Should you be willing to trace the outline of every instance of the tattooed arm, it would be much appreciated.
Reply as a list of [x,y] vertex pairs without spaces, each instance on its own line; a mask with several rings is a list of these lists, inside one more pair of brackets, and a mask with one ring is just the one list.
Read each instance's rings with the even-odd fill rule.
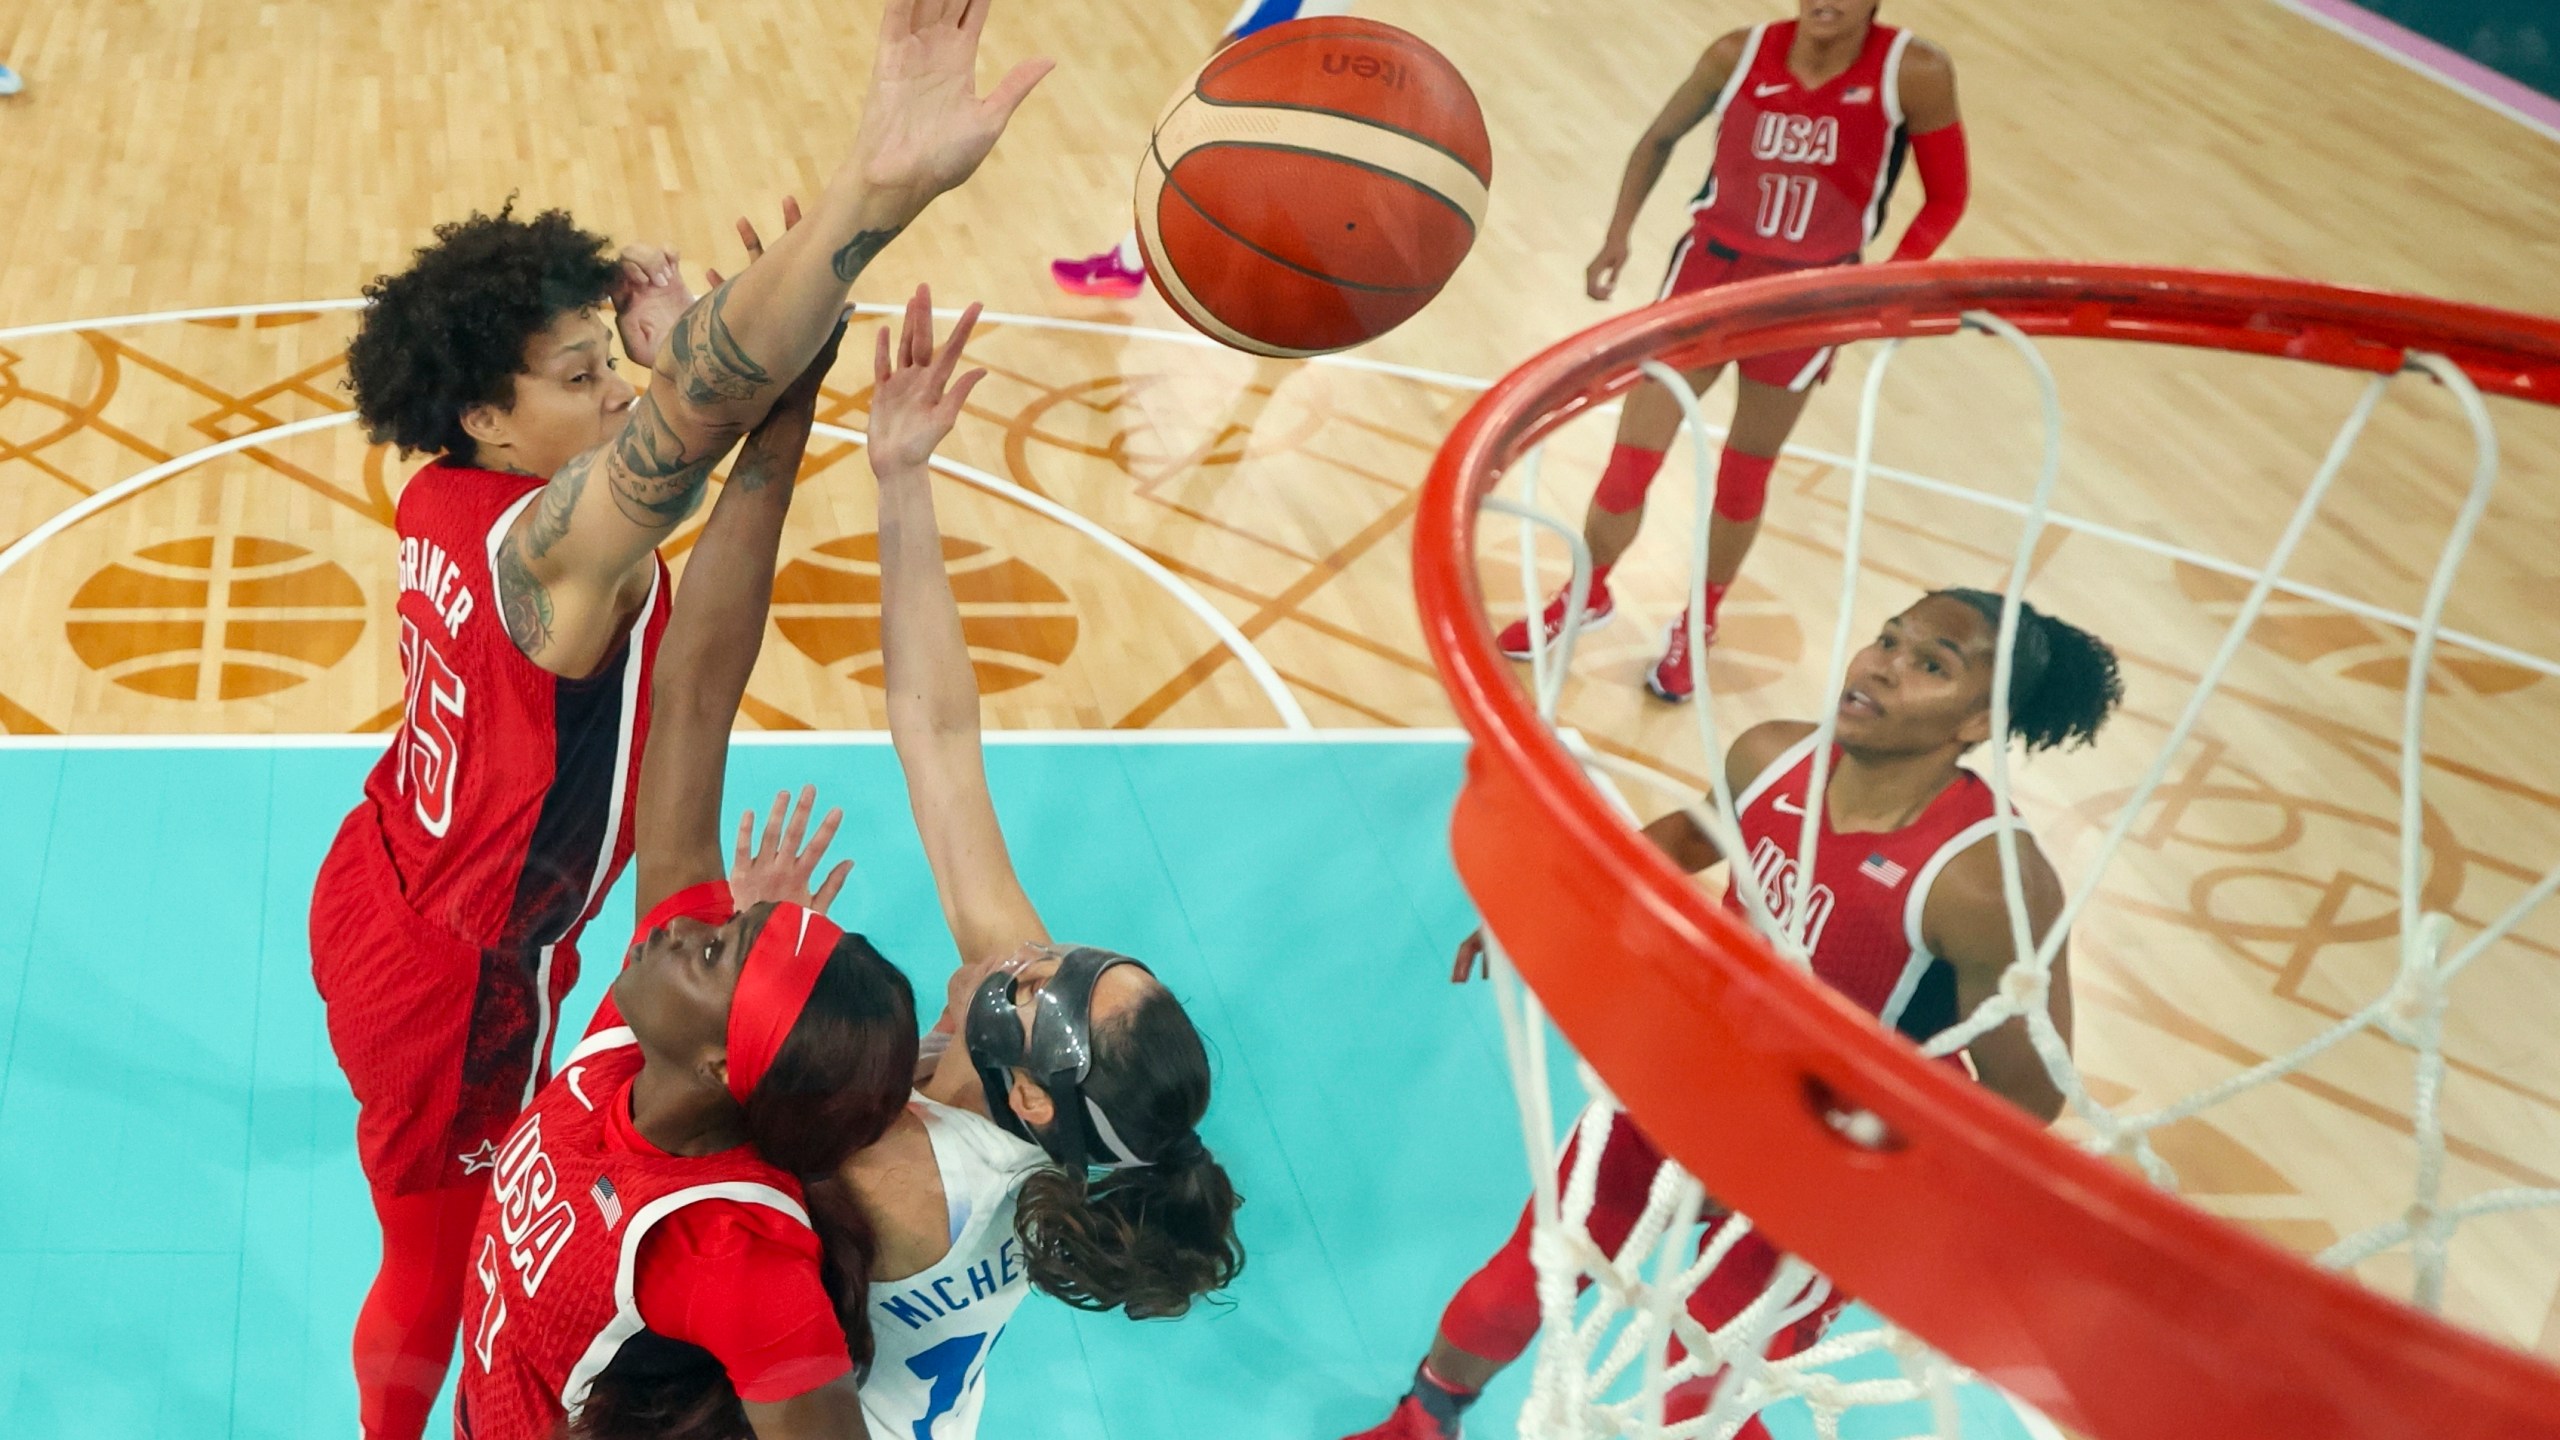
[[721,845],[722,780],[732,725],[757,660],[768,616],[778,547],[819,397],[819,382],[833,363],[845,329],[842,320],[809,365],[748,438],[687,562],[680,593],[653,669],[652,736],[643,756],[635,814],[638,892],[643,913],[666,895],[727,873]]
[[570,676],[588,673],[610,653],[650,552],[699,505],[709,472],[804,370],[832,331],[854,278],[932,199],[964,182],[983,160],[1021,102],[1050,66],[1044,59],[1019,64],[983,99],[975,93],[974,68],[990,0],[887,0],[870,88],[853,152],[802,223],[786,232],[757,263],[692,305],[674,324],[653,365],[654,379],[618,438],[563,465],[503,540],[496,557],[501,610],[517,646],[545,668]]

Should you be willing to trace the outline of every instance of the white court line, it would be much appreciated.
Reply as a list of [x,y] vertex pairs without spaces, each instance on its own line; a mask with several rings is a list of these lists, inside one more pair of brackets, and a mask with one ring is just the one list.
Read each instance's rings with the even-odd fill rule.
[[[2549,139],[2560,142],[2560,127],[2544,116],[2529,113],[2515,104],[2431,63],[2375,34],[2303,0],[2269,0],[2273,4],[2338,35],[2395,64],[2455,92]],[[2408,27],[2366,10],[2377,24],[2416,35]],[[2521,91],[2531,91],[2520,82],[2507,81]],[[2415,36],[2420,41],[2429,41],[2429,37]],[[2453,52],[2459,60],[2469,60]]]
[[52,516],[0,552],[0,576],[4,574],[46,542],[85,519],[171,477],[231,453],[318,430],[350,424],[355,416],[341,413],[293,422],[242,435],[188,452],[96,492]]
[[[1241,727],[1232,729],[1105,730],[1000,730],[983,733],[982,741],[992,747],[1091,746],[1464,745],[1469,736],[1455,727],[1419,727],[1408,729],[1294,729]],[[0,754],[13,751],[380,750],[388,744],[392,732],[376,734],[321,733],[275,734],[0,735]],[[736,732],[731,738],[731,748],[766,749],[887,746],[892,738],[886,730],[849,731]]]
[[[296,303],[272,303],[131,314],[0,328],[0,341],[79,331],[129,327],[153,323],[358,310],[368,303],[360,299],[334,299]],[[1198,333],[1118,323],[996,312],[982,312],[982,325],[1151,339],[1198,348],[1226,349],[1221,343]],[[1387,375],[1473,392],[1489,388],[1487,382],[1471,377],[1348,354],[1310,356],[1307,363]],[[904,306],[861,302],[853,307],[857,313],[876,316],[902,315]],[[937,307],[934,313],[941,318],[956,318],[962,309]]]
[[[169,320],[353,309],[365,303],[359,300],[223,307],[0,328],[0,341],[41,334],[141,324]],[[2049,524],[2237,578],[2254,580],[2256,572],[2240,563],[2057,511],[2049,516]],[[1216,342],[1195,334],[1120,324],[989,313],[982,320],[1027,328],[1124,335],[1215,348]],[[2280,593],[2326,605],[2371,621],[2414,633],[2419,628],[2417,618],[2316,586],[2279,578],[2273,587]],[[2024,515],[2025,504],[1880,463],[1871,470],[1879,478],[2014,515]],[[2560,662],[2448,627],[2439,633],[2440,641],[2547,676],[2560,679]],[[1484,380],[1374,361],[1351,355],[1318,356],[1311,362],[1420,380],[1478,393],[1491,387]],[[227,441],[210,451],[192,452],[204,459],[316,424],[307,421]],[[1835,466],[1850,466],[1850,457],[1789,443],[1787,455]],[[63,528],[49,523],[0,553],[0,573],[14,563],[20,546]],[[867,305],[856,307],[865,314],[894,314],[894,307]],[[1709,432],[1722,437],[1723,429],[1708,425]],[[2291,8],[2292,0],[2271,0]]]
[[[1312,724],[1276,671],[1241,632],[1194,589],[1123,540],[1083,516],[993,476],[936,456],[932,466],[962,481],[993,492],[1082,533],[1145,574],[1197,616],[1235,653],[1280,713],[1284,725],[1293,730],[1312,730]],[[352,424],[356,416],[341,412],[257,431],[189,452],[101,490],[53,516],[0,552],[0,577],[41,546],[83,520],[185,471],[239,450],[309,432]],[[819,423],[811,432],[858,444],[865,442],[861,432]]]
[[[933,469],[998,496],[1082,533],[1156,582],[1212,630],[1253,676],[1290,730],[1312,730],[1312,724],[1281,677],[1246,636],[1198,591],[1140,550],[1083,515],[1021,487],[937,454],[928,462]],[[811,426],[811,434],[868,446],[865,433],[821,422]]]

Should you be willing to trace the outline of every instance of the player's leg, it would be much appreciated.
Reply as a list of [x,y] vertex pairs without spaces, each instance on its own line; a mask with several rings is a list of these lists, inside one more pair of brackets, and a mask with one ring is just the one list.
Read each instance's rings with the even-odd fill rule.
[[[1702,619],[1707,640],[1712,643],[1721,604],[1759,533],[1769,482],[1775,463],[1821,376],[1828,371],[1829,350],[1747,359],[1740,368],[1734,423],[1719,462],[1710,530]],[[1685,610],[1668,635],[1664,654],[1647,678],[1648,689],[1663,700],[1686,701],[1693,691]]]
[[[1529,1255],[1535,1216],[1533,1200],[1500,1250],[1464,1282],[1445,1310],[1433,1342],[1409,1389],[1386,1421],[1348,1440],[1451,1440],[1459,1433],[1460,1417],[1493,1378],[1526,1351],[1541,1326],[1535,1267]],[[1642,1215],[1662,1157],[1623,1114],[1614,1120],[1602,1150],[1592,1209],[1585,1228],[1601,1248],[1615,1254]],[[1558,1169],[1559,1183],[1570,1183],[1577,1146],[1568,1144]]]
[[352,1348],[366,1440],[418,1440],[450,1364],[468,1264],[464,1253],[484,1188],[453,1135],[465,1100],[464,1069],[484,957],[415,914],[400,895],[379,835],[361,808],[342,829],[315,883],[310,926],[314,980],[323,1001],[330,1045],[358,1103],[356,1147],[383,1228],[382,1261],[361,1308]]
[[383,1237],[381,1265],[359,1312],[353,1342],[361,1431],[366,1440],[419,1440],[447,1374],[455,1346],[469,1269],[468,1246],[486,1188],[475,1184],[401,1195],[377,1187],[373,1198]]
[[[1588,630],[1614,617],[1614,600],[1608,585],[1610,571],[1629,549],[1641,528],[1647,496],[1686,418],[1678,401],[1656,384],[1639,385],[1625,400],[1610,457],[1585,513],[1583,532],[1594,569],[1581,625]],[[1691,293],[1724,282],[1737,258],[1691,233],[1675,244],[1657,300]],[[1499,631],[1497,647],[1512,659],[1528,658],[1532,652],[1528,616]],[[1562,632],[1568,595],[1561,591],[1549,599],[1539,617],[1550,643]],[[1703,395],[1721,374],[1721,365],[1686,372],[1692,392]]]

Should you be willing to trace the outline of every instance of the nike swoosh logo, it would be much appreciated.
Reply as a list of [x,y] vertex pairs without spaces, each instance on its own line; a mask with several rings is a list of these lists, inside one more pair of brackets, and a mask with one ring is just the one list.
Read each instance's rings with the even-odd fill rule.
[[1785,81],[1780,83],[1755,86],[1753,92],[1754,98],[1764,98],[1784,91],[1793,87]]
[[1801,817],[1806,813],[1802,805],[1798,803],[1792,803],[1786,798],[1781,796],[1773,798],[1773,806],[1779,813]]
[[581,1084],[583,1066],[573,1066],[565,1072],[564,1079],[573,1096],[586,1108],[592,1112],[595,1108],[594,1103],[584,1094]]

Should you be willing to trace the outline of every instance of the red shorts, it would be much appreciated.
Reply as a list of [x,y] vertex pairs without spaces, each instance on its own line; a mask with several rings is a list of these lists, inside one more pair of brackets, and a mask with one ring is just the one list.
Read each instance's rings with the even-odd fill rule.
[[[578,963],[571,937],[551,947],[547,966],[540,950],[487,949],[455,937],[409,907],[368,807],[359,806],[343,825],[315,883],[310,922],[314,978],[323,1001],[331,1046],[359,1104],[358,1149],[363,1171],[378,1191],[402,1195],[461,1185],[490,1170],[499,1143],[548,1073],[548,1042],[559,1006],[575,983]],[[536,1001],[539,981],[549,993]]]
[[[1806,264],[1738,252],[1694,230],[1675,245],[1659,300],[1695,293],[1730,283],[1854,263],[1855,256],[1820,264]],[[1744,359],[1739,366],[1742,375],[1753,382],[1801,393],[1827,378],[1834,353],[1833,347],[1772,352]]]

